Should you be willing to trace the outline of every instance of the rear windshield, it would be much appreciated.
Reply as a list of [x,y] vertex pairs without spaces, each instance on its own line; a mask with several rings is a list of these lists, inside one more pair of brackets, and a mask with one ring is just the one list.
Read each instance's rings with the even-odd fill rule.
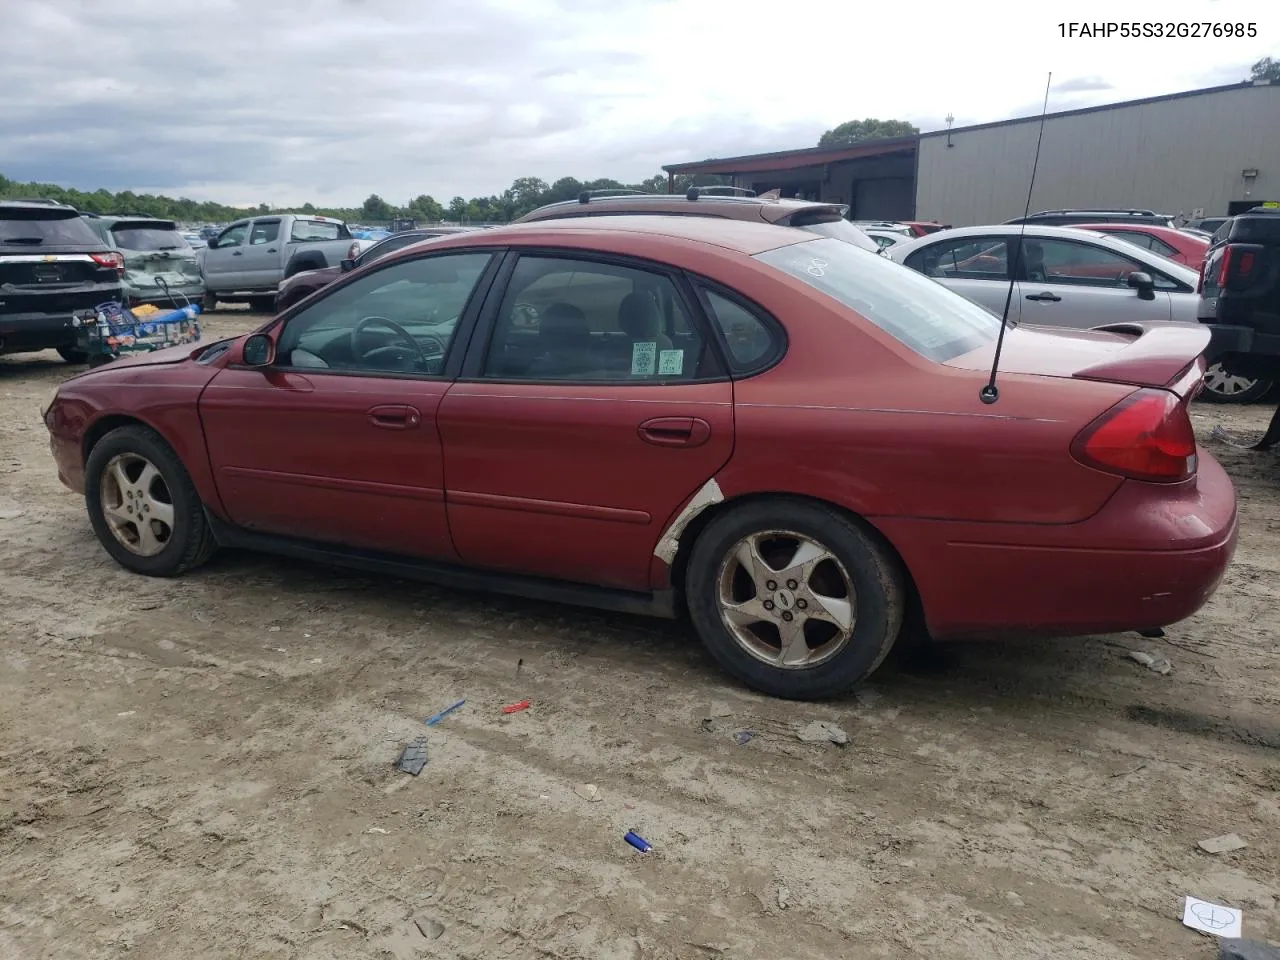
[[0,247],[7,248],[37,246],[90,245],[102,249],[102,242],[84,220],[78,215],[50,217],[48,210],[28,210],[0,209]]
[[817,239],[756,254],[754,258],[786,273],[851,309],[921,355],[936,362],[944,362],[996,340],[1001,324],[999,317],[916,271],[834,239]]
[[343,223],[306,220],[298,220],[293,223],[291,234],[291,239],[297,241],[323,241],[339,239],[351,239],[351,235]]
[[137,226],[125,225],[112,227],[111,233],[117,245],[122,249],[134,251],[153,251],[190,249],[186,238],[174,228],[165,228],[153,226]]

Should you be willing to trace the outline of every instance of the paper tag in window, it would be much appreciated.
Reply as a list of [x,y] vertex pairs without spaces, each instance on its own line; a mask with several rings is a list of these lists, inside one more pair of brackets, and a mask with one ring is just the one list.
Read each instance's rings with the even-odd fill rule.
[[663,376],[680,376],[683,371],[683,357],[684,351],[680,349],[661,350],[658,359],[658,375]]
[[631,370],[631,375],[641,375],[650,376],[654,374],[657,349],[656,342],[650,341],[646,342],[637,342],[633,343]]

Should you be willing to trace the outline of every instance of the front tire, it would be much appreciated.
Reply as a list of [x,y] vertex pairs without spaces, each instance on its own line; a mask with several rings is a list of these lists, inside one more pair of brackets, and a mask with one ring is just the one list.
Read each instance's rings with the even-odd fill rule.
[[110,556],[127,569],[146,576],[167,577],[179,575],[206,562],[217,548],[197,492],[179,458],[158,433],[140,425],[113,429],[92,448],[85,465],[85,493],[87,510],[95,533]]
[[249,298],[248,303],[250,310],[257,312],[275,313],[275,296],[264,297],[260,296]]
[[778,498],[734,508],[712,520],[694,543],[686,574],[686,595],[691,618],[703,644],[724,669],[747,685],[768,695],[797,700],[823,699],[845,692],[869,676],[887,656],[902,627],[906,595],[902,575],[896,560],[875,536],[847,516],[825,505]]
[[217,297],[213,292],[206,290],[202,299],[202,313],[213,313],[217,308],[218,301]]
[[1220,362],[1207,367],[1204,379],[1205,388],[1200,397],[1208,402],[1221,403],[1252,403],[1260,400],[1270,392],[1274,385],[1273,381],[1237,376],[1227,373]]
[[57,352],[65,362],[78,365],[88,363],[90,355],[87,351],[81,350],[71,347],[57,347]]

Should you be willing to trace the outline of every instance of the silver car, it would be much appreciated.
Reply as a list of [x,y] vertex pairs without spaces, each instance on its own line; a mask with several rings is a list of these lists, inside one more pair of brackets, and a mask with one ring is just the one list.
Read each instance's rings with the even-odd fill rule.
[[[889,258],[927,275],[997,314],[1003,314],[1008,297],[1010,321],[1031,324],[1083,328],[1128,321],[1197,321],[1197,272],[1141,247],[1098,233],[1072,228],[1029,225],[1003,224],[952,229],[892,246],[884,251]],[[1206,387],[1218,400],[1247,400],[1254,382],[1227,375],[1216,363],[1206,374]],[[1011,256],[1021,237],[1023,256]],[[1011,277],[1010,262],[1018,264],[1018,276]]]

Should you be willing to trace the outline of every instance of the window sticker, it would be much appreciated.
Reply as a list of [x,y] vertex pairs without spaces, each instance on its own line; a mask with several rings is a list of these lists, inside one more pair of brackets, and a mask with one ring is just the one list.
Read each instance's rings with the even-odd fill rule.
[[658,359],[658,374],[662,376],[680,376],[683,372],[683,349],[670,349],[660,351]]
[[633,343],[631,374],[636,375],[652,376],[655,371],[655,364],[657,349],[657,344],[653,341],[642,341]]

